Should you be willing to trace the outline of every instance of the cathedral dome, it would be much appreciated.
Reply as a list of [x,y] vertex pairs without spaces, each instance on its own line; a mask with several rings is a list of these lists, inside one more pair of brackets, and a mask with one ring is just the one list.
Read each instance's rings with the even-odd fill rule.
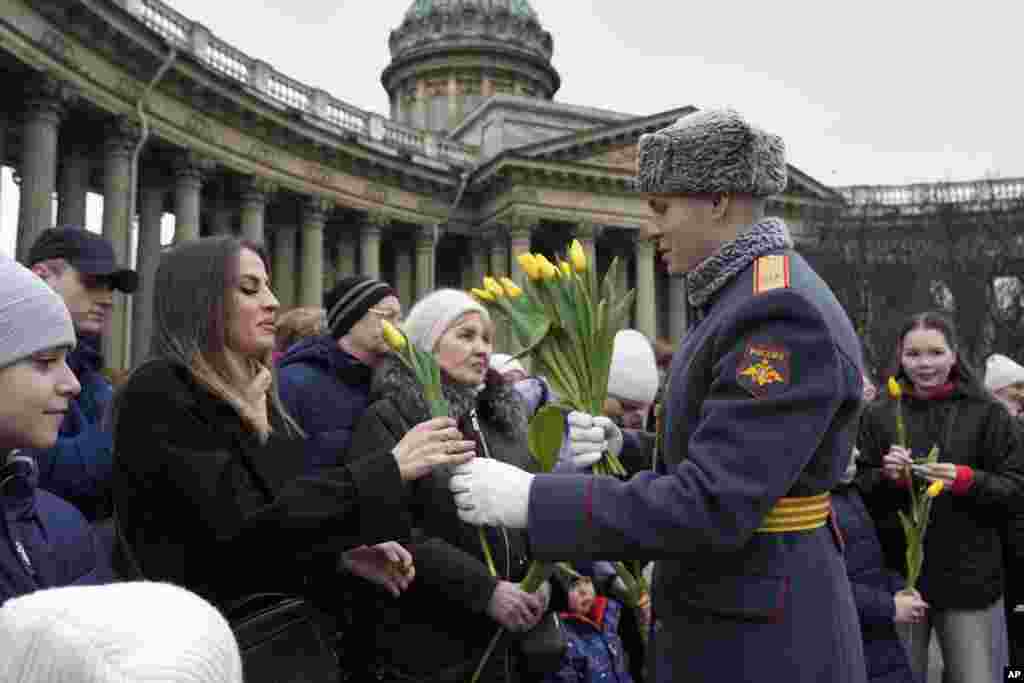
[[389,40],[391,62],[382,74],[382,82],[391,99],[392,118],[435,131],[451,130],[463,116],[484,99],[495,94],[510,94],[551,99],[560,85],[560,76],[551,64],[553,45],[551,34],[542,27],[536,12],[527,0],[415,0],[405,14],[401,25],[391,32]]

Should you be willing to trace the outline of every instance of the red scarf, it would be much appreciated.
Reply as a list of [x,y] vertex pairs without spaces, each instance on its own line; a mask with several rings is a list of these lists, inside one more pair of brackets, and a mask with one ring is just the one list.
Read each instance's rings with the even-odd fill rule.
[[921,390],[916,387],[912,388],[914,397],[920,400],[930,401],[935,400],[944,400],[950,398],[954,392],[956,387],[956,381],[950,380],[945,383],[934,388]]

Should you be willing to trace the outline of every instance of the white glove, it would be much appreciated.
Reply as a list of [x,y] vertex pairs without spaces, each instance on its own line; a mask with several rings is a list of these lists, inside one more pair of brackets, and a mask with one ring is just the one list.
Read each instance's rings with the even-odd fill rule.
[[608,450],[617,455],[622,449],[623,441],[622,432],[609,418],[602,416],[594,416],[573,410],[566,419],[569,425],[568,446],[570,460],[576,469],[581,470],[594,465]]
[[594,418],[586,413],[575,411],[569,413],[567,417],[568,431],[565,453],[574,470],[579,471],[585,470],[600,460],[607,448],[607,444],[603,428],[594,425]]
[[454,496],[459,516],[464,522],[477,526],[502,526],[515,529],[521,529],[527,526],[530,487],[535,476],[516,467],[493,459],[478,457],[453,468],[449,487]]
[[616,456],[620,456],[624,442],[622,430],[609,418],[604,416],[597,416],[593,418],[593,427],[599,427],[603,429],[607,446],[606,450]]

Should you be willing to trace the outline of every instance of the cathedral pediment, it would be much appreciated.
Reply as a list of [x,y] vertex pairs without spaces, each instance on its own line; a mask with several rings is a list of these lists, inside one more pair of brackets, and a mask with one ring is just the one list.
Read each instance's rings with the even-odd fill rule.
[[626,144],[616,145],[604,151],[579,159],[580,163],[634,172],[636,168],[638,153],[636,142]]

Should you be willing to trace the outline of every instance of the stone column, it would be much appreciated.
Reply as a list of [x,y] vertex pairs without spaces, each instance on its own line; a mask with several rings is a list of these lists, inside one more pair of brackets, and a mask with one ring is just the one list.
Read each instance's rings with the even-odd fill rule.
[[509,236],[510,252],[509,265],[512,279],[521,285],[526,276],[518,264],[518,257],[522,254],[529,253],[531,244],[532,226],[529,227],[521,225],[512,230]]
[[380,248],[381,236],[384,228],[390,226],[390,219],[384,214],[377,212],[369,212],[366,221],[361,227],[360,234],[360,274],[379,279],[381,275],[381,265]]
[[433,225],[424,225],[419,228],[414,236],[416,257],[416,293],[415,297],[418,301],[435,289],[435,245],[434,234],[435,230]]
[[[119,117],[109,124],[104,147],[103,200],[103,236],[112,244],[117,262],[121,264],[130,264],[132,218],[129,214],[131,198],[131,164],[133,152],[140,135],[139,127],[126,117]],[[124,294],[115,291],[109,330],[103,341],[105,364],[112,369],[126,369],[130,361],[128,354],[128,336],[129,330],[127,310],[128,303]]]
[[294,276],[296,268],[296,226],[289,224],[280,224],[275,227],[274,234],[274,244],[272,262],[272,274],[274,291],[279,301],[282,310],[290,308],[295,304],[295,283]]
[[687,317],[685,279],[680,276],[669,275],[668,280],[669,304],[669,323],[668,338],[673,344],[677,344],[684,336],[688,322]]
[[356,274],[357,248],[356,242],[351,233],[347,229],[338,235],[336,268],[337,280],[352,276]]
[[241,238],[262,244],[265,240],[264,227],[266,206],[269,197],[276,189],[274,185],[265,179],[258,177],[250,177],[243,183],[241,198]]
[[154,289],[155,275],[161,254],[161,228],[166,188],[165,184],[159,180],[150,180],[140,189],[139,201],[138,234],[136,268],[139,275],[139,288],[133,296],[132,319],[132,366],[137,366],[145,359],[149,352],[153,331],[154,309]]
[[17,245],[18,260],[24,260],[31,246],[40,233],[53,226],[52,203],[56,185],[57,150],[59,125],[66,111],[67,87],[57,79],[45,75],[32,78],[27,89],[23,125],[23,143],[20,168],[21,177]]
[[218,199],[212,210],[212,235],[234,235],[233,220],[235,212],[234,208],[230,203],[223,199]]
[[58,192],[58,210],[57,225],[62,226],[71,226],[84,228],[86,223],[87,197],[91,164],[87,149],[81,144],[69,145],[68,152],[62,161]]
[[205,174],[212,166],[211,162],[191,152],[185,152],[178,157],[175,166],[175,225],[174,244],[179,244],[185,241],[200,239],[200,194]]
[[482,283],[482,279],[488,272],[488,248],[486,242],[478,237],[473,237],[468,241],[469,245],[468,266],[464,279],[464,289],[477,288],[481,287]]
[[[502,230],[498,230],[492,236],[490,244],[490,255],[489,270],[487,274],[497,279],[509,275],[509,252],[507,244],[507,233]],[[508,334],[504,324],[499,320],[494,320],[495,328],[494,351],[499,352],[508,352]]]
[[[8,153],[7,146],[9,120],[6,112],[0,112],[0,169],[7,160]],[[0,232],[3,232],[4,228],[3,211],[0,211]],[[2,187],[0,187],[0,207],[3,207],[3,198]]]
[[333,203],[325,199],[317,197],[310,197],[303,204],[302,213],[301,260],[301,283],[298,305],[303,306],[318,307],[322,306],[324,282],[323,268],[324,242],[324,226],[328,212],[333,208]]
[[656,339],[657,329],[656,311],[655,254],[654,243],[644,239],[638,239],[635,248],[637,286],[636,287],[635,314],[635,328],[652,340]]
[[395,282],[391,284],[396,290],[404,311],[408,311],[418,297],[413,277],[414,271],[414,246],[406,240],[393,240],[395,259]]

